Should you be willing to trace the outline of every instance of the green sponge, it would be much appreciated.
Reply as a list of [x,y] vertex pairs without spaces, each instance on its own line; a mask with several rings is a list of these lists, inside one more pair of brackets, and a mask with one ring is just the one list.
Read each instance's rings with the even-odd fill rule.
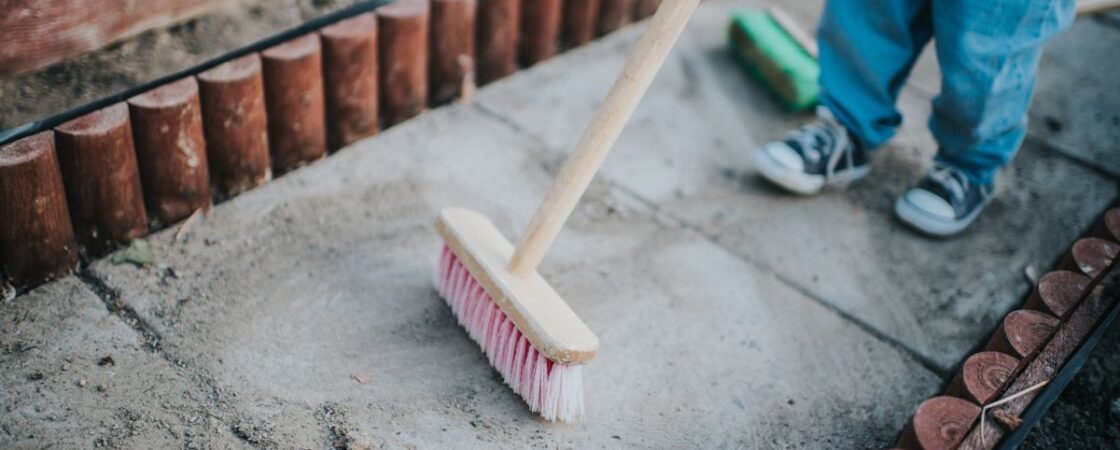
[[776,21],[766,11],[752,10],[737,11],[732,15],[729,33],[731,50],[748,71],[763,83],[789,111],[798,111],[813,106],[818,102],[820,66],[817,60],[811,55]]

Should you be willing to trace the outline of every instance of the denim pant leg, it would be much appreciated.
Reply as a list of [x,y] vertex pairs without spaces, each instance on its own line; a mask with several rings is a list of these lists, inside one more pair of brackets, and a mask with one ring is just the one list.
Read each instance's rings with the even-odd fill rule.
[[1007,164],[1015,154],[1025,135],[1027,111],[1031,100],[1039,58],[1043,44],[1072,23],[1075,0],[934,0],[932,4],[933,24],[938,59],[942,74],[942,93],[934,100],[930,128],[940,147],[938,160],[965,170],[978,182],[990,182],[999,168]]
[[932,31],[930,0],[828,0],[818,29],[819,55],[821,66],[821,101],[856,138],[864,149],[873,150],[891,138],[903,119],[895,106],[898,95],[915,61],[930,38]]

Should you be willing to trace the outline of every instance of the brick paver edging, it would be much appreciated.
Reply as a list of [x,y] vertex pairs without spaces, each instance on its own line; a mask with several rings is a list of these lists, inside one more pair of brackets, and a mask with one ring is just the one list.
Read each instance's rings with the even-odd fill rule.
[[588,42],[588,34],[602,35],[619,27],[603,23],[630,23],[652,15],[656,1],[627,2],[626,11],[601,7],[609,2],[574,2],[523,0],[378,0],[359,3],[196,66],[45,119],[0,132],[0,246],[0,300],[73,272],[80,261],[105,255],[133,239],[177,223],[210,206],[326,156],[330,152],[415,116],[427,108],[469,97],[476,84],[488,83],[568,49]]
[[[923,450],[946,449],[993,449],[1014,431],[1024,432],[1023,414],[1043,392],[1042,388],[1067,369],[1076,370],[1076,366],[1064,367],[1074,353],[1091,349],[1079,349],[1110,310],[1115,309],[1120,285],[1120,264],[1115,263],[1120,251],[1120,207],[1107,211],[1087,236],[1075,242],[1056,270],[1041,277],[1022,308],[1008,314],[993,334],[984,351],[969,356],[944,394],[929,399],[922,403],[907,423],[895,445],[900,449]],[[985,407],[1001,400],[1008,399],[982,413]],[[1056,384],[1047,388],[1059,390],[1065,386]],[[1044,410],[1032,412],[1032,417],[1039,417]]]

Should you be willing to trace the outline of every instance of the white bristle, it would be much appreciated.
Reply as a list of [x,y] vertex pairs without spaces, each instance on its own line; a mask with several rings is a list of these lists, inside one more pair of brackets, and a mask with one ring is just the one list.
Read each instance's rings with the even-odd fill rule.
[[513,390],[524,398],[530,409],[550,421],[572,422],[580,419],[584,412],[582,377],[581,366],[557,363],[549,360],[535,349],[480,285],[448,247],[444,246],[437,269],[435,285],[471,338],[475,340],[505,381]]

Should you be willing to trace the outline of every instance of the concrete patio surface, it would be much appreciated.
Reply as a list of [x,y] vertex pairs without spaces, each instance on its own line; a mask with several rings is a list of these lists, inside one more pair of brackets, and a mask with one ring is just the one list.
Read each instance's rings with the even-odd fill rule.
[[[430,285],[440,243],[432,223],[439,208],[462,205],[485,213],[511,239],[524,227],[558,167],[609,86],[645,25],[634,26],[481,89],[473,103],[440,107],[221,205],[185,228],[173,227],[149,237],[158,264],[143,268],[96,260],[80,273],[0,305],[0,448],[124,448],[682,448],[878,448],[889,446],[917,404],[942,389],[953,369],[1030,289],[1025,271],[1043,272],[1117,195],[1116,129],[1085,124],[1089,119],[1115,117],[1115,77],[1086,73],[1095,53],[1120,40],[1114,17],[1082,20],[1053,47],[1072,49],[1044,60],[1030,138],[1002,179],[999,197],[972,230],[954,241],[918,237],[891,218],[893,199],[922,173],[935,147],[924,126],[938,84],[936,63],[927,53],[899,102],[907,119],[895,141],[876,155],[874,174],[865,182],[813,198],[787,196],[758,179],[747,152],[810,118],[783,113],[761,88],[737,69],[723,45],[727,12],[763,2],[711,0],[704,3],[540,271],[598,335],[603,350],[585,369],[588,418],[579,425],[548,424],[533,416],[496,374]],[[812,1],[795,7],[797,17],[810,22],[820,7]]]

